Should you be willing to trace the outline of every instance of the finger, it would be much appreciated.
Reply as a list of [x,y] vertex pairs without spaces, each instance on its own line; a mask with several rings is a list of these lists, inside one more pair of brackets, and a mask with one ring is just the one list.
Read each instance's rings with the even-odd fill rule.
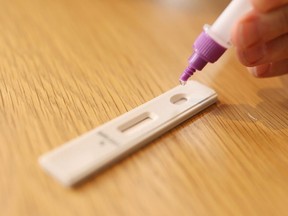
[[238,57],[241,63],[247,66],[255,66],[271,62],[279,61],[288,58],[288,34],[287,34],[280,37],[265,44],[263,44],[259,46],[255,46],[244,50],[238,49],[237,50]]
[[234,45],[243,48],[254,46],[258,44],[264,43],[282,35],[288,33],[288,5],[280,9],[275,10],[271,12],[263,14],[253,11],[249,13],[245,16],[238,22],[233,30],[233,35],[232,33],[233,41]]
[[286,74],[288,74],[288,59],[284,59],[286,60],[278,61],[280,62],[269,63],[253,67],[249,68],[248,69],[250,73],[259,78],[271,77],[278,76]]
[[267,12],[282,6],[288,4],[288,0],[250,0],[252,4],[257,11],[263,12]]

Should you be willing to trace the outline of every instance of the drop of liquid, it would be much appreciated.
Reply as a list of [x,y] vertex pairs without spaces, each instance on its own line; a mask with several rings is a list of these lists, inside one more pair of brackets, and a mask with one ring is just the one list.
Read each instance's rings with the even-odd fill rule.
[[187,82],[188,81],[179,80],[180,84],[180,85],[185,86]]

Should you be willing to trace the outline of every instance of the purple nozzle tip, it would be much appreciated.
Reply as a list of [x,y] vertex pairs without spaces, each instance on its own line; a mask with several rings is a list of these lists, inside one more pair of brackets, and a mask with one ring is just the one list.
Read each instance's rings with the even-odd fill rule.
[[181,85],[185,85],[187,81],[193,74],[196,70],[200,71],[205,67],[208,62],[213,63],[217,61],[222,55],[226,50],[226,48],[221,46],[216,42],[215,42],[204,30],[196,40],[193,46],[194,47],[194,51],[193,55],[189,58],[189,65],[180,77],[179,81],[180,81]]
[[184,71],[181,75],[179,79],[181,85],[185,85],[188,80],[193,74],[196,70],[190,65],[184,70]]

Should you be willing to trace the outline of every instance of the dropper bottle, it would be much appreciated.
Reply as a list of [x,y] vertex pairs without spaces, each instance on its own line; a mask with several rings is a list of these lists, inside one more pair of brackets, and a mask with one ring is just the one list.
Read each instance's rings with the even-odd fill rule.
[[231,45],[231,31],[233,26],[238,19],[247,12],[251,10],[252,6],[249,0],[232,0],[232,1],[217,19],[212,26],[204,25],[203,31],[198,37],[195,42],[193,46],[194,51],[192,55],[189,59],[189,65],[181,75],[179,80],[181,85],[185,85],[187,81],[197,70],[200,71],[205,67],[208,62],[213,63],[217,61]]

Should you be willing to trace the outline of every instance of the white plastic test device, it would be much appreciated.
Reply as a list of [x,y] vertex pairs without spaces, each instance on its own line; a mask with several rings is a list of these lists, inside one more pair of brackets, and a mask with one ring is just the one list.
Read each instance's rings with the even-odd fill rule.
[[108,165],[118,160],[141,147],[162,134],[201,111],[217,101],[217,95],[215,91],[195,81],[190,81],[184,86],[178,86],[172,89],[144,104],[126,113],[67,143],[43,155],[39,160],[42,167],[49,173],[66,186],[71,186],[88,176],[102,169]]

